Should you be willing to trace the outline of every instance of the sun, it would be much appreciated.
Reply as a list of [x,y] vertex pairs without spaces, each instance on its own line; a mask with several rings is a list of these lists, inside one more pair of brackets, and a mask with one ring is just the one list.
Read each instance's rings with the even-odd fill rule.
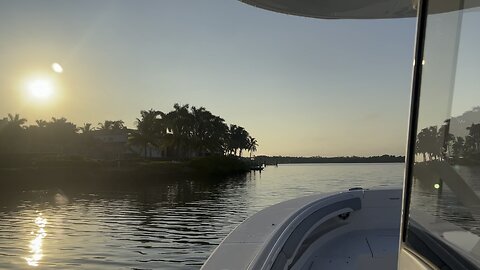
[[27,89],[30,96],[35,99],[45,101],[51,99],[54,93],[54,89],[53,84],[49,79],[37,79],[30,81],[27,86]]

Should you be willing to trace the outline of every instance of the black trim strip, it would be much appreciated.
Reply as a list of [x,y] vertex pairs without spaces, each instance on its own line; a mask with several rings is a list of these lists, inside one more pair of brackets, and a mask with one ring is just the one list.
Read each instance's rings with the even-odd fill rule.
[[407,138],[407,151],[405,164],[406,164],[403,192],[403,208],[401,238],[403,243],[405,242],[407,233],[408,221],[413,178],[413,167],[415,159],[415,150],[417,130],[419,110],[420,101],[421,85],[423,66],[422,64],[424,56],[425,39],[428,13],[428,0],[419,0],[418,6],[416,38],[414,60],[415,62],[413,70],[412,87],[410,106],[409,128]]

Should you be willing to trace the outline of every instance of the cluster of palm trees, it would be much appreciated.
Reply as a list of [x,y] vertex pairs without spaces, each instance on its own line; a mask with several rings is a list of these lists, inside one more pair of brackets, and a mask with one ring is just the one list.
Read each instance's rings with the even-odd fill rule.
[[143,147],[146,157],[148,147],[159,147],[168,148],[173,156],[180,158],[185,158],[194,156],[211,155],[226,155],[228,154],[241,156],[244,150],[250,151],[250,155],[257,150],[258,143],[243,127],[235,125],[228,126],[222,118],[213,114],[202,106],[198,108],[194,106],[175,104],[172,111],[166,113],[156,110],[141,111],[141,115],[136,121],[136,130],[131,133],[130,138],[131,143],[139,145]]
[[57,118],[53,117],[50,121],[42,120],[36,120],[35,124],[27,126],[27,119],[21,118],[19,114],[8,114],[6,118],[0,119],[0,154],[37,153],[77,154],[87,154],[87,148],[95,148],[100,149],[102,146],[94,140],[93,131],[98,130],[112,131],[116,129],[127,130],[122,121],[107,121],[98,124],[98,127],[94,127],[89,123],[81,127],[77,127],[74,123],[70,122],[65,118]]
[[258,142],[243,127],[236,125],[227,125],[224,120],[202,107],[175,104],[172,111],[165,113],[153,109],[141,111],[140,116],[135,122],[136,129],[128,129],[122,120],[107,120],[94,127],[90,122],[79,127],[64,118],[53,118],[49,121],[37,120],[34,125],[26,126],[27,120],[17,115],[9,114],[6,118],[0,119],[0,154],[11,153],[34,153],[50,152],[64,154],[81,154],[85,155],[93,150],[100,148],[102,143],[95,139],[94,134],[120,133],[128,136],[128,144],[143,148],[143,155],[147,158],[147,149],[155,148],[160,149],[166,149],[171,158],[186,158],[207,155],[242,155],[243,151],[250,151],[250,155],[257,150]]
[[423,157],[423,161],[434,160],[444,160],[448,157],[456,158],[465,157],[471,158],[475,155],[480,154],[480,123],[473,123],[465,129],[469,132],[465,137],[459,136],[455,136],[448,131],[449,122],[448,120],[439,128],[436,126],[432,126],[424,128],[417,134],[416,153]]

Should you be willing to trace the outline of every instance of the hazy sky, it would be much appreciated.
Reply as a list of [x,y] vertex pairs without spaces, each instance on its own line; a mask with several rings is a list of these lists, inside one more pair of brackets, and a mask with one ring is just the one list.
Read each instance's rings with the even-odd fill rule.
[[[168,112],[175,102],[207,107],[212,113],[222,116],[227,122],[244,126],[259,142],[258,154],[281,155],[320,155],[325,156],[348,155],[404,154],[410,91],[415,19],[377,20],[323,20],[289,16],[258,9],[236,1],[183,1],[179,0],[131,1],[41,1],[0,1],[0,116],[18,112],[32,124],[34,120],[63,116],[77,124],[122,119],[131,127],[140,110],[153,108]],[[41,102],[26,95],[26,85],[36,78],[54,80],[55,91],[51,100]],[[50,67],[56,61],[65,68],[62,74],[55,74]]]
[[422,98],[420,106],[419,129],[434,125],[442,125],[444,121],[452,116],[458,116],[476,106],[480,106],[480,77],[478,72],[480,68],[480,55],[478,51],[480,44],[480,38],[478,30],[480,23],[480,8],[476,8],[461,12],[453,12],[429,16],[427,26],[425,52],[421,94]]

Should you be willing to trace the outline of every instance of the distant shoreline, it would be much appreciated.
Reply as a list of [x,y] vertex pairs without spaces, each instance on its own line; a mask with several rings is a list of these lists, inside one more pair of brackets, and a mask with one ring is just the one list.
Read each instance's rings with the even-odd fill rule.
[[18,190],[54,188],[68,189],[88,188],[101,188],[147,186],[188,180],[195,181],[217,181],[248,172],[252,164],[279,165],[324,164],[359,164],[388,163],[403,163],[403,157],[390,156],[361,158],[355,157],[329,158],[281,157],[270,157],[262,156],[254,158],[252,162],[245,158],[241,159],[233,156],[212,156],[183,161],[154,161],[150,160],[96,161],[86,159],[64,158],[37,160],[33,164],[31,160],[13,162],[9,164],[0,164],[0,190]]
[[402,156],[386,155],[378,156],[360,157],[356,156],[332,157],[302,157],[280,156],[258,156],[253,159],[257,162],[262,163],[267,165],[286,164],[311,164],[328,163],[332,164],[337,163],[404,163],[406,157]]
[[[385,164],[400,163],[404,163],[404,161],[387,161],[385,162],[301,162],[283,163],[278,163],[278,165],[290,165],[309,164]],[[276,164],[265,164],[268,166],[273,166]]]

